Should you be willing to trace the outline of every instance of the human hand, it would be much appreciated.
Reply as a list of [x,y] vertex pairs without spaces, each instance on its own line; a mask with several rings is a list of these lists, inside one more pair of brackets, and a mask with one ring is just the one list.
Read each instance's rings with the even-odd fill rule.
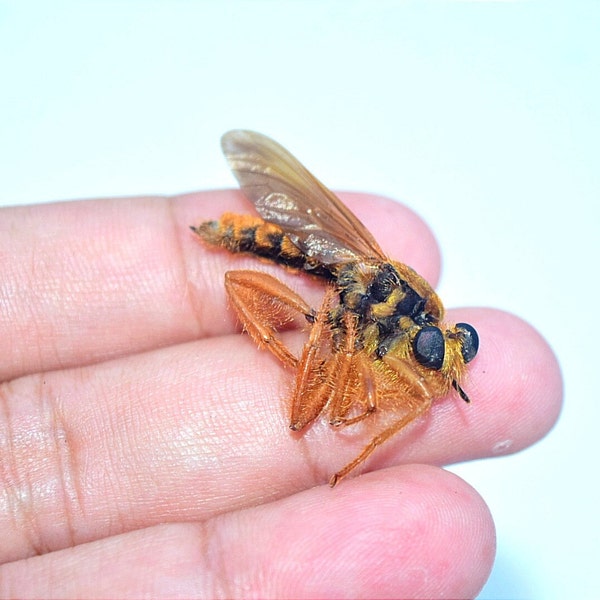
[[[546,434],[558,415],[562,393],[559,369],[549,347],[532,328],[512,315],[489,309],[449,310],[449,320],[471,322],[479,332],[482,345],[465,378],[472,404],[450,399],[437,401],[427,416],[379,449],[363,468],[364,476],[346,479],[332,491],[327,477],[361,450],[365,437],[337,432],[319,422],[301,437],[288,431],[285,401],[293,377],[267,352],[257,350],[247,336],[240,336],[223,291],[223,273],[229,268],[257,268],[274,273],[318,306],[319,284],[250,258],[211,250],[197,243],[188,226],[228,211],[247,212],[250,207],[238,191],[196,193],[175,198],[110,199],[2,209],[0,216],[0,267],[1,369],[2,484],[0,596],[28,597],[340,597],[473,597],[485,582],[494,558],[494,527],[486,506],[476,492],[459,478],[435,466],[520,450]],[[434,283],[440,261],[432,235],[415,215],[396,203],[349,193],[342,196],[390,255],[408,264]]]

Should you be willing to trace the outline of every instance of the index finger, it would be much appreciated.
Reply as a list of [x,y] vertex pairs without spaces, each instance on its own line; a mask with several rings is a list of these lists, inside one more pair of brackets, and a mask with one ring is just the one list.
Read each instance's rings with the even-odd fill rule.
[[[1,209],[0,214],[0,314],[2,364],[0,368],[0,379],[5,380],[29,373],[88,364],[200,338],[230,333],[235,327],[235,320],[227,306],[223,289],[223,272],[229,268],[272,268],[285,278],[293,277],[274,266],[262,265],[249,257],[234,256],[204,247],[189,230],[189,226],[219,216],[224,211],[247,212],[252,208],[240,192],[231,190],[194,193],[171,198],[157,197],[123,198],[60,203]],[[439,254],[432,234],[418,217],[400,204],[364,194],[342,194],[342,198],[375,235],[386,252],[415,268],[431,281],[436,281],[439,269]],[[295,277],[292,286],[304,292],[312,286],[307,277]]]

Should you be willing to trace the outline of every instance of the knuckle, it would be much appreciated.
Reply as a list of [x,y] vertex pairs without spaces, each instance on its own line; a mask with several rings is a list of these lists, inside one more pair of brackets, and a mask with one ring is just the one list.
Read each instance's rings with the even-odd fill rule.
[[0,547],[0,560],[11,560],[33,554],[40,554],[73,544],[73,520],[76,513],[80,512],[80,506],[71,435],[62,417],[59,405],[43,375],[35,375],[0,384],[0,481],[3,509],[0,515],[0,530],[5,532],[4,544]]

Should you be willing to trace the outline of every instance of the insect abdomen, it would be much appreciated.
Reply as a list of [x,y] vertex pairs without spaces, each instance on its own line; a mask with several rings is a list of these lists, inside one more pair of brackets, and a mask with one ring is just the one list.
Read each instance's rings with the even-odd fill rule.
[[217,221],[207,221],[191,229],[206,242],[212,245],[224,248],[235,253],[248,253],[265,258],[292,268],[306,270],[313,274],[331,279],[332,275],[329,269],[324,265],[311,259],[296,246],[279,226],[265,221],[259,217],[226,213]]

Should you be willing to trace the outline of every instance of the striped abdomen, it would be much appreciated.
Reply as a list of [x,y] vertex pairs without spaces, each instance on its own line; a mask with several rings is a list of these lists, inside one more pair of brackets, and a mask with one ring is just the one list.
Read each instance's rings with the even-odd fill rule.
[[265,221],[259,217],[226,213],[217,221],[207,221],[196,227],[190,227],[202,240],[211,245],[221,247],[235,253],[246,253],[265,258],[288,267],[305,270],[312,274],[329,279],[335,277],[328,266],[307,256],[291,241],[279,226]]

